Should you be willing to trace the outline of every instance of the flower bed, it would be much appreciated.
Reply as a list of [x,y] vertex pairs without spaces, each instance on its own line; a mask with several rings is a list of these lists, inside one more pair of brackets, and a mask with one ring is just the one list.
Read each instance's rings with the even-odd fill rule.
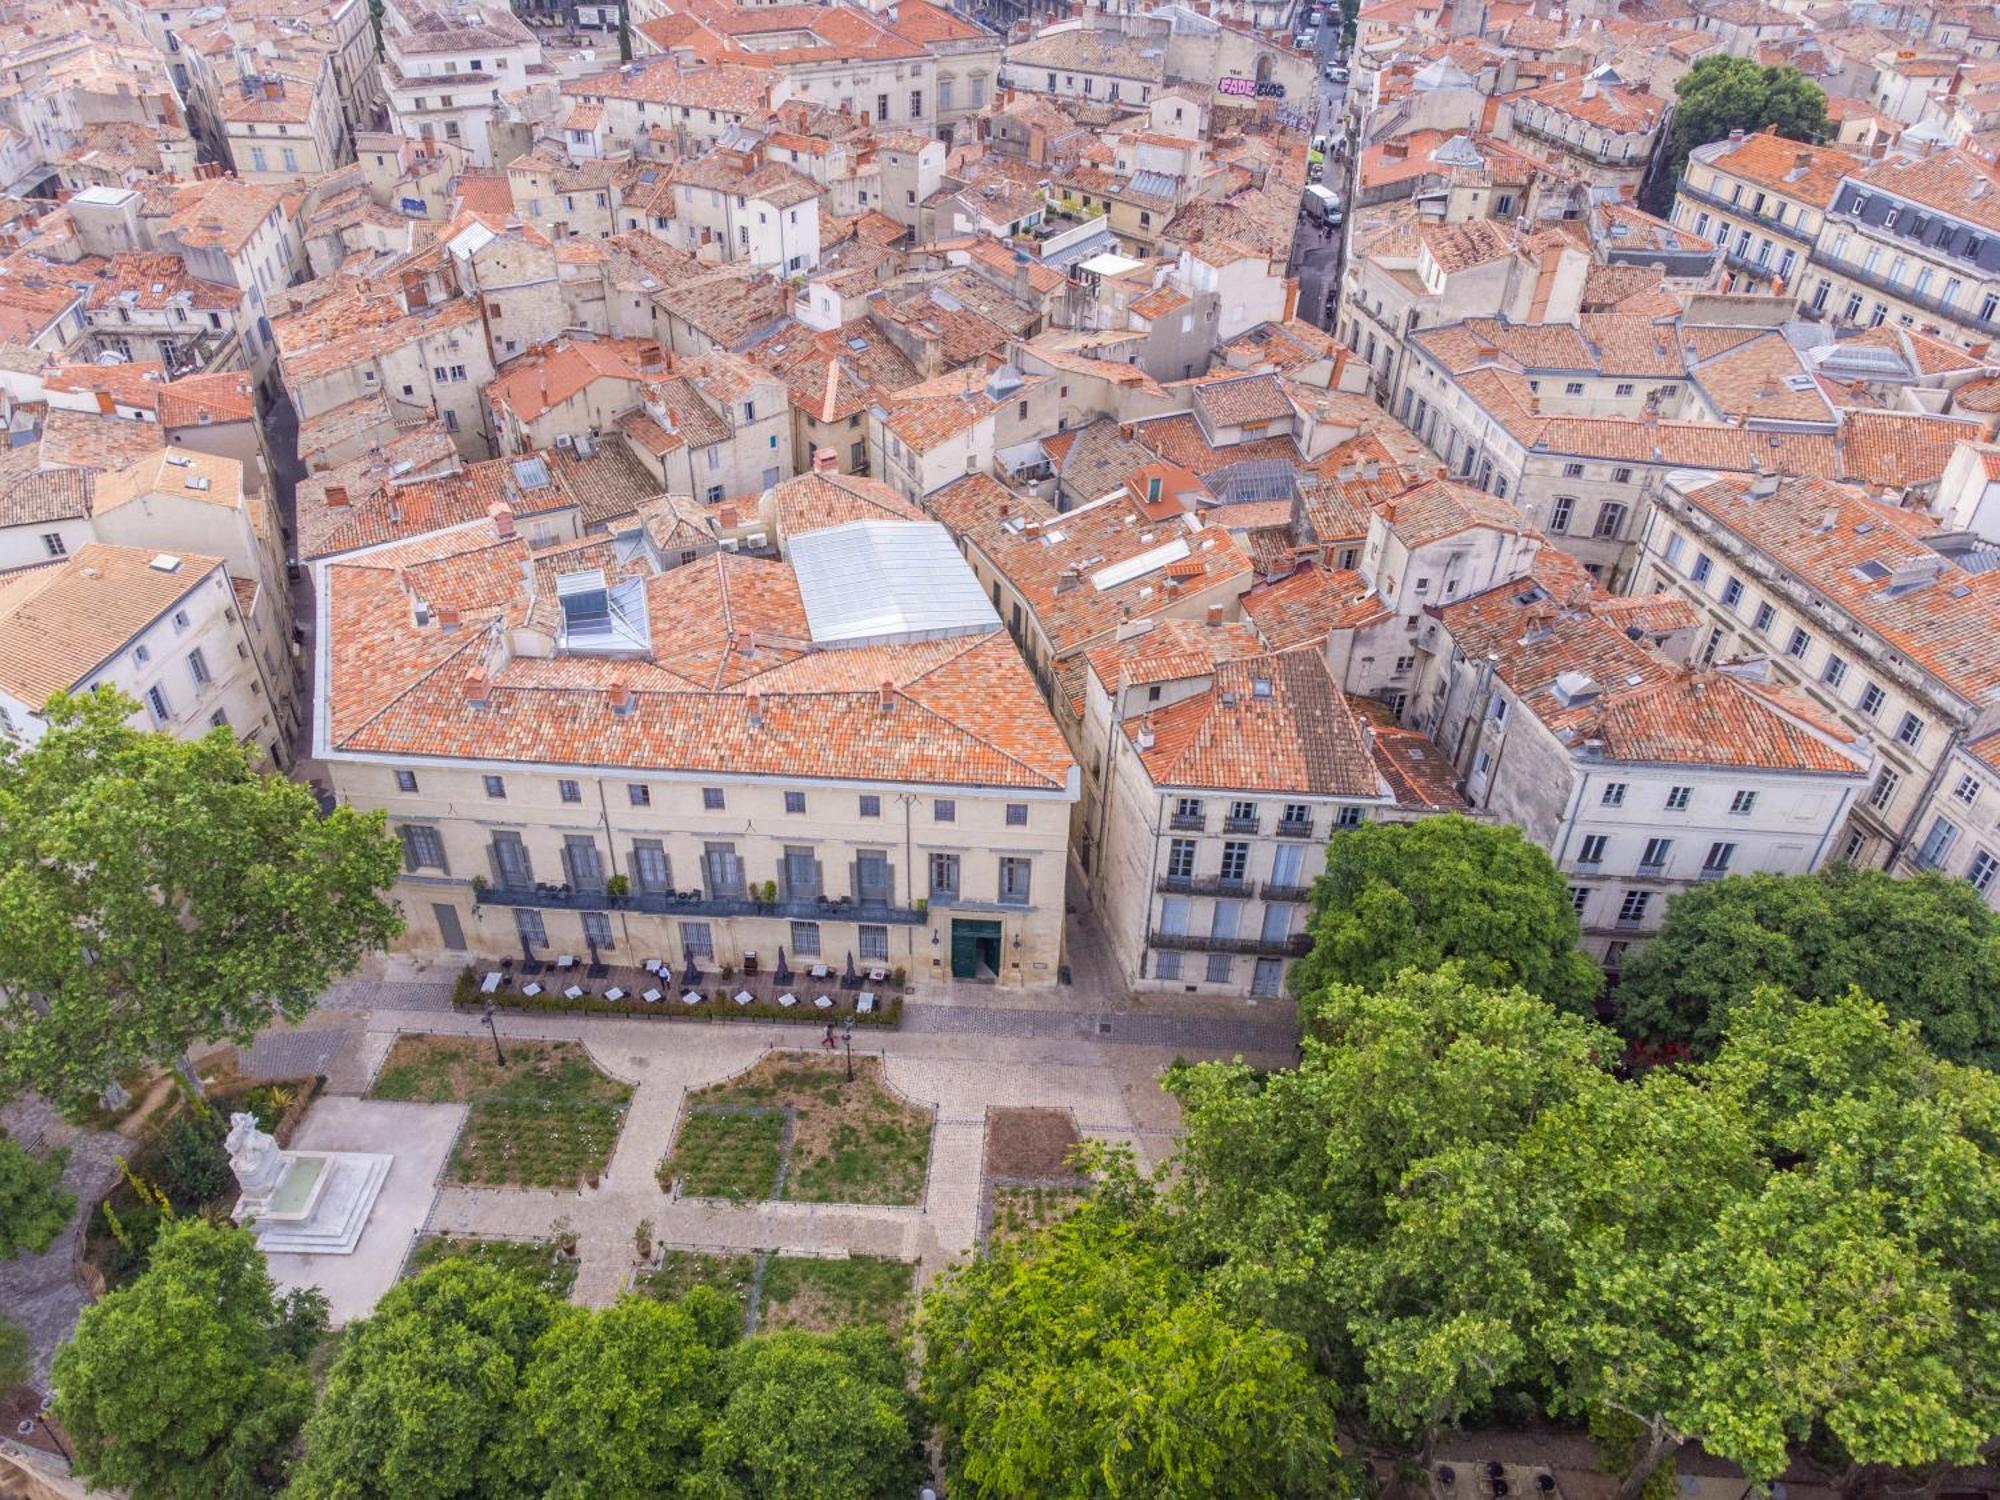
[[888,983],[876,991],[877,1010],[865,1014],[855,1011],[855,992],[826,990],[836,1003],[828,1010],[815,1009],[803,992],[828,981],[801,981],[801,1004],[789,1009],[761,999],[741,1006],[734,1001],[732,988],[704,989],[700,1003],[689,1005],[682,1002],[683,989],[671,980],[658,983],[663,999],[649,1004],[633,992],[616,1001],[589,992],[573,1000],[561,993],[562,979],[553,977],[541,995],[529,996],[509,984],[489,995],[479,993],[479,976],[469,967],[460,974],[454,989],[454,1006],[468,1011],[480,1011],[488,1001],[499,1008],[552,1014],[602,1014],[662,1020],[745,1021],[778,1022],[823,1027],[830,1021],[845,1022],[850,1016],[858,1027],[895,1027],[900,1021],[904,998]]
[[367,1097],[428,1103],[462,1102],[470,1108],[449,1166],[454,1180],[490,1186],[570,1187],[582,1178],[594,1183],[609,1160],[633,1089],[600,1073],[575,1043],[509,1041],[505,1066],[498,1063],[485,1039],[406,1035],[396,1040]]
[[553,1241],[496,1239],[444,1234],[419,1238],[411,1255],[404,1276],[412,1278],[433,1265],[449,1259],[472,1259],[522,1279],[552,1296],[566,1300],[573,1287],[579,1266],[574,1258],[558,1254]]
[[[896,1096],[886,1087],[878,1057],[855,1057],[853,1081],[847,1080],[845,1058],[839,1054],[772,1052],[743,1074],[688,1095],[673,1150],[658,1168],[663,1187],[680,1178],[684,1194],[775,1198],[800,1202],[913,1204],[922,1203],[934,1127],[931,1113]],[[789,1136],[775,1126],[783,1115],[791,1119]]]

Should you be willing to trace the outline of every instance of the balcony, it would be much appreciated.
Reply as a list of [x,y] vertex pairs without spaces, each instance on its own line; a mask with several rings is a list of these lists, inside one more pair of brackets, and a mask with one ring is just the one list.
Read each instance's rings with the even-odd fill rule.
[[1169,824],[1171,831],[1205,832],[1206,820],[1204,815],[1175,814],[1170,817]]
[[1865,269],[1861,264],[1815,252],[1810,263],[1835,272],[1862,286],[1881,292],[1906,304],[1927,310],[1960,325],[2000,332],[2000,316],[1982,317],[1971,307],[1957,305],[1941,297],[1916,291],[1913,286],[1903,286],[1878,272]]
[[1226,937],[1190,934],[1171,934],[1155,932],[1149,938],[1150,947],[1163,950],[1251,955],[1261,957],[1301,957],[1310,951],[1312,940],[1309,934],[1297,934],[1275,939],[1255,937]]
[[1168,894],[1247,898],[1254,894],[1255,884],[1247,879],[1229,879],[1218,876],[1204,877],[1166,875],[1159,877],[1155,888],[1161,893]]
[[1666,877],[1667,865],[1665,861],[1651,862],[1641,860],[1635,867],[1635,876],[1639,878],[1662,879]]
[[926,924],[926,912],[913,908],[843,897],[791,898],[766,902],[744,896],[715,896],[702,891],[642,892],[615,897],[600,890],[581,891],[569,886],[542,885],[531,887],[477,886],[474,893],[476,905],[564,910],[623,911],[674,917],[759,917],[919,926]]
[[1310,840],[1313,836],[1314,823],[1311,818],[1300,820],[1280,819],[1273,831],[1278,838]]
[[1517,132],[1548,144],[1573,157],[1609,167],[1643,170],[1649,159],[1646,154],[1632,154],[1623,150],[1614,150],[1609,147],[1590,147],[1577,140],[1570,139],[1559,132],[1517,117],[1513,124]]
[[1256,835],[1259,825],[1259,820],[1256,816],[1244,817],[1232,817],[1223,819],[1223,833]]
[[1788,279],[1798,268],[1796,259],[1790,272],[1783,271],[1768,261],[1761,261],[1746,253],[1740,253],[1733,248],[1724,248],[1724,260],[1728,265],[1754,278],[1769,281],[1784,276]]
[[1754,212],[1745,205],[1733,203],[1705,189],[1692,187],[1684,177],[1676,189],[1678,195],[1712,208],[1745,225],[1752,225],[1810,248],[1816,237],[1797,225],[1781,223],[1763,214]]
[[1267,902],[1280,903],[1302,903],[1310,900],[1312,889],[1311,885],[1283,885],[1266,882],[1259,887],[1260,897]]

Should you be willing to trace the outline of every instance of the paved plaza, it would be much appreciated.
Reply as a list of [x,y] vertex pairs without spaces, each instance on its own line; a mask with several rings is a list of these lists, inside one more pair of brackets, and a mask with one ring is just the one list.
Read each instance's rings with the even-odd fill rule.
[[[887,1256],[917,1264],[920,1284],[978,1243],[988,1110],[1033,1105],[1068,1111],[1083,1138],[1130,1146],[1146,1168],[1170,1155],[1179,1131],[1178,1107],[1158,1083],[1173,1061],[1236,1056],[1269,1067],[1296,1060],[1296,1029],[1290,1004],[1129,998],[1085,959],[1073,985],[1021,992],[971,985],[925,983],[906,1005],[900,1027],[856,1033],[856,1054],[880,1057],[887,1086],[933,1115],[934,1127],[922,1202],[899,1206],[675,1198],[658,1183],[689,1093],[737,1076],[772,1050],[816,1051],[818,1029],[787,1024],[497,1014],[500,1039],[578,1041],[600,1070],[634,1088],[608,1169],[594,1187],[560,1190],[483,1188],[448,1182],[445,1169],[464,1109],[362,1100],[396,1039],[405,1033],[486,1037],[484,1023],[450,1004],[456,964],[372,959],[363,974],[334,985],[301,1024],[274,1028],[238,1055],[248,1077],[326,1076],[326,1088],[293,1141],[301,1149],[391,1150],[398,1160],[364,1239],[351,1258],[273,1256],[272,1270],[282,1286],[315,1281],[331,1294],[336,1322],[362,1315],[396,1281],[418,1236],[434,1232],[545,1239],[559,1221],[576,1231],[580,1261],[573,1297],[588,1306],[609,1304],[632,1284],[636,1229],[649,1219],[659,1244],[681,1250]],[[29,1326],[37,1380],[86,1300],[72,1272],[82,1213],[49,1253],[0,1266],[0,1300]],[[130,1137],[64,1125],[33,1102],[20,1102],[0,1116],[21,1140],[71,1149],[69,1184],[88,1205],[115,1180],[114,1157],[134,1149]]]
[[[910,1207],[767,1201],[745,1203],[675,1197],[657,1181],[689,1093],[740,1074],[771,1050],[814,1051],[819,1033],[798,1026],[498,1015],[500,1039],[578,1041],[603,1072],[635,1088],[611,1161],[596,1186],[557,1190],[496,1188],[439,1183],[424,1232],[545,1239],[560,1220],[576,1232],[580,1264],[573,1297],[588,1306],[613,1302],[632,1282],[634,1233],[649,1219],[660,1242],[675,1249],[887,1256],[917,1263],[920,1283],[977,1243],[986,1112],[997,1106],[1042,1106],[1069,1111],[1084,1138],[1131,1146],[1143,1166],[1155,1166],[1170,1153],[1178,1128],[1177,1108],[1159,1087],[1159,1074],[1177,1058],[1237,1055],[1268,1065],[1291,1061],[1290,1025],[1282,1020],[1127,1013],[1088,1017],[994,995],[986,1005],[911,1005],[904,1029],[858,1035],[856,1053],[880,1057],[889,1087],[934,1114],[935,1124],[923,1202]],[[246,1060],[281,1067],[292,1051],[329,1059],[330,1089],[361,1093],[400,1034],[486,1036],[484,1023],[419,994],[415,1009],[388,1004],[331,1006],[313,1018],[308,1031],[263,1039]],[[386,981],[370,987],[370,1000],[393,1000],[401,987]],[[314,1132],[321,1144],[360,1150],[336,1132]],[[335,1091],[314,1110],[338,1109],[347,1102]]]

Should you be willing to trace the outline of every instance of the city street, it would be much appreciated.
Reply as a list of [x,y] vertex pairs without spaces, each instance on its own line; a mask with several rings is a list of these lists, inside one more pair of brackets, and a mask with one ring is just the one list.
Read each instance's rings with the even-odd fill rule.
[[[1330,331],[1338,321],[1327,315],[1329,293],[1337,297],[1344,226],[1325,225],[1300,213],[1291,268],[1299,280],[1298,316]],[[1331,8],[1317,38],[1316,98],[1313,137],[1327,137],[1329,150],[1321,183],[1340,196],[1344,212],[1351,201],[1351,164],[1345,154],[1335,154],[1333,148],[1345,139],[1339,128],[1344,107],[1345,85],[1327,80],[1324,67],[1339,57],[1340,24],[1338,8]]]

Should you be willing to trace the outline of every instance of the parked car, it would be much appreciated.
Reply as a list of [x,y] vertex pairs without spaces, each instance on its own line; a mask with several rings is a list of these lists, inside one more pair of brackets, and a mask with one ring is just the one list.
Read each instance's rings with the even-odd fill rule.
[[1348,82],[1349,72],[1345,67],[1336,65],[1329,69],[1328,76],[1331,81],[1342,84]]

